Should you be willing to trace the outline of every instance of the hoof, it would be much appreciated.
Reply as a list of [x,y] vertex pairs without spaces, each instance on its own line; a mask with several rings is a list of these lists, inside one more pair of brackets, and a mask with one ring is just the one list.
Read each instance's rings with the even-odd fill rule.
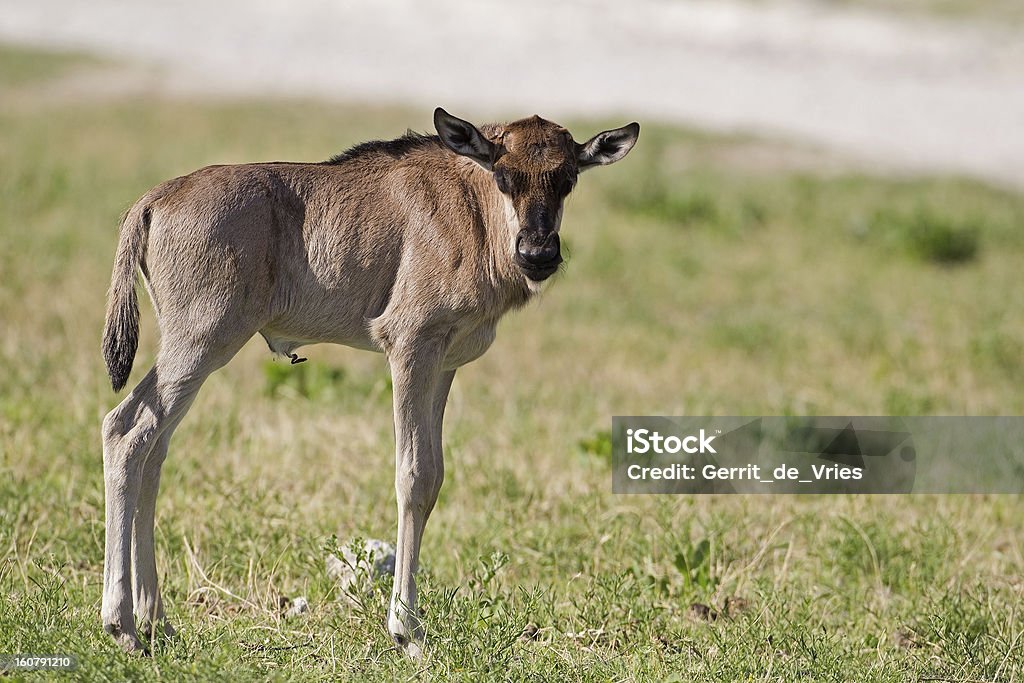
[[[394,615],[390,615],[388,622],[388,630],[399,649],[403,651],[405,655],[416,661],[421,661],[424,657],[424,645],[422,636],[418,635],[422,630],[417,621],[417,628],[411,629]],[[410,636],[410,631],[417,635]]]
[[132,653],[142,654],[144,655],[148,653],[143,643],[133,634],[122,631],[118,626],[111,624],[104,625],[104,630],[113,637],[115,641],[125,652]]
[[424,658],[424,652],[423,647],[421,644],[414,641],[409,641],[402,649],[409,658],[420,663]]
[[398,647],[406,656],[415,661],[422,661],[424,658],[424,647],[423,643],[404,637],[406,636],[392,634],[392,637]]

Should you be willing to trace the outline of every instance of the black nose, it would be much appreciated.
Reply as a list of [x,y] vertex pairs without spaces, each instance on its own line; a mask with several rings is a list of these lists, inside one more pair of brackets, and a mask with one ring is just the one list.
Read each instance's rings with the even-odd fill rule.
[[525,231],[521,231],[517,239],[517,251],[520,258],[528,264],[536,266],[548,266],[560,258],[560,243],[557,233],[551,232],[542,238],[536,236]]

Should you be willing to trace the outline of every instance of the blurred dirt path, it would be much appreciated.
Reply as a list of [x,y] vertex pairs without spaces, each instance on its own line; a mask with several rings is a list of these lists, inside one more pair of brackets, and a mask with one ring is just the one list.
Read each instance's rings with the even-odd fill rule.
[[[1024,34],[1017,28],[914,21],[805,4],[740,4],[732,0],[521,0],[513,4],[487,0],[418,2],[414,0],[237,0],[148,3],[125,0],[0,0],[0,40],[74,48],[150,62],[161,66],[155,88],[181,92],[306,95],[345,100],[441,105],[468,117],[585,114],[681,122],[719,130],[746,130],[812,141],[856,159],[893,168],[964,173],[1024,188]],[[428,128],[428,113],[413,125]]]

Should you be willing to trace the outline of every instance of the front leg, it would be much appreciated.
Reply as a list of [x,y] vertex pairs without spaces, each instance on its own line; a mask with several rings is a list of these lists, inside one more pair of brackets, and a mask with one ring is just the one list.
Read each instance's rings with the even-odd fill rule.
[[418,557],[425,523],[436,501],[443,478],[443,463],[440,448],[440,420],[453,373],[440,370],[444,347],[440,342],[418,339],[413,343],[397,346],[389,355],[393,381],[396,446],[396,489],[398,505],[398,530],[395,577],[388,619],[388,628],[394,639],[411,656],[419,658],[424,634],[417,607],[417,592],[414,575],[418,568]]

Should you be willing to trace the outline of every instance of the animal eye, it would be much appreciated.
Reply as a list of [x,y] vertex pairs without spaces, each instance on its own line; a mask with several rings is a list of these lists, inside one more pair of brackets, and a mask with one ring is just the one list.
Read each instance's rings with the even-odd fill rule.
[[504,194],[509,194],[510,190],[506,174],[500,170],[496,170],[493,175],[498,189]]

